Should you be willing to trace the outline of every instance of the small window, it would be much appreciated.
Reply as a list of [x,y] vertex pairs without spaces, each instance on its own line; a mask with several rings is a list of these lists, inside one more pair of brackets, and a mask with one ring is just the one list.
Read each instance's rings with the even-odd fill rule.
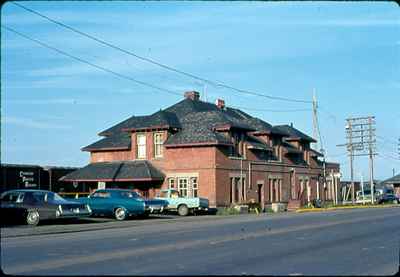
[[169,189],[174,189],[175,187],[175,178],[168,178],[168,185]]
[[163,134],[161,133],[155,133],[154,136],[153,141],[154,139],[154,154],[155,158],[158,158],[163,156],[163,143],[162,138]]
[[120,193],[120,197],[123,198],[141,198],[137,193],[132,191],[133,192],[127,191],[123,191],[121,192]]
[[159,196],[157,197],[164,198],[168,198],[168,192],[166,191],[160,191]]
[[192,177],[191,180],[192,192],[192,196],[194,197],[198,197],[198,184],[197,177]]
[[145,159],[146,157],[146,138],[145,134],[137,134],[137,158],[140,159]]
[[3,196],[1,200],[3,201],[1,202],[21,203],[23,197],[19,197],[24,194],[17,192],[12,192],[14,193],[10,193],[3,195]]
[[33,192],[32,195],[35,200],[39,202],[47,202],[47,193],[37,192]]
[[178,179],[179,193],[181,197],[187,197],[188,195],[188,179],[186,178],[180,178]]

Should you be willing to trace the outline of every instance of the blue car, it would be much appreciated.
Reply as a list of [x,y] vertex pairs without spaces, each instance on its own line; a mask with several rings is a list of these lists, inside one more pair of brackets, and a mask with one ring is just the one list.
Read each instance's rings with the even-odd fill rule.
[[99,189],[91,193],[88,197],[76,199],[81,203],[86,204],[91,208],[92,215],[109,216],[114,216],[116,220],[124,220],[130,216],[147,216],[151,213],[162,213],[168,205],[168,202],[161,200],[144,200],[139,194],[134,191],[126,189]]

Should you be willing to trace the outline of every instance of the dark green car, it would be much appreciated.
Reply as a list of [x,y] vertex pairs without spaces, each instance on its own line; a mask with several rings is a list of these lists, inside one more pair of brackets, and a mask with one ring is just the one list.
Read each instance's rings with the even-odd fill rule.
[[77,201],[88,205],[92,211],[92,215],[97,216],[114,216],[118,220],[124,220],[130,216],[147,216],[151,213],[162,213],[168,205],[168,202],[161,200],[144,200],[139,194],[134,191],[126,189],[98,189],[87,197],[83,198],[78,198]]

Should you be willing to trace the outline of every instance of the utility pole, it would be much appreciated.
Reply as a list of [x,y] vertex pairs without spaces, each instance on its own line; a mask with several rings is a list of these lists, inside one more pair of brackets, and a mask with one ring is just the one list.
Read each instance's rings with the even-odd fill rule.
[[353,133],[352,122],[350,119],[346,119],[347,123],[346,127],[348,143],[346,144],[348,152],[350,161],[350,165],[351,185],[351,192],[352,202],[354,205],[355,200],[355,196],[354,179],[354,169],[353,164],[354,160],[353,141]]
[[[317,120],[317,107],[316,93],[314,88],[313,95],[312,103],[313,115],[313,138],[317,139],[318,134],[317,127],[318,129]],[[318,142],[316,143],[314,143],[314,149],[319,150],[318,146]]]
[[373,204],[375,200],[374,199],[375,194],[374,189],[374,182],[373,178],[374,174],[373,169],[373,143],[372,143],[374,135],[375,135],[374,130],[372,129],[374,122],[375,124],[374,117],[368,117],[368,125],[369,141],[368,145],[369,153],[369,160],[370,180],[371,191],[372,201],[371,199],[372,204]]
[[350,161],[351,187],[352,197],[352,203],[354,203],[355,196],[354,185],[354,164],[353,164],[355,156],[369,156],[369,166],[371,190],[372,195],[371,200],[373,204],[374,200],[374,193],[373,174],[374,176],[373,167],[374,167],[373,158],[377,154],[375,150],[376,146],[375,129],[375,116],[367,116],[369,117],[350,118],[346,119],[347,124],[346,127],[346,136],[347,142],[346,144],[338,145],[336,146],[346,146],[347,148]]
[[[325,158],[326,154],[324,148],[323,149],[322,139],[320,135],[319,136],[317,135],[321,133],[319,132],[318,117],[318,112],[317,114],[318,105],[316,95],[316,91],[314,87],[313,94],[312,104],[313,114],[313,137],[316,139],[318,137],[317,143],[314,144],[314,149],[321,152],[322,156],[323,170],[323,182],[324,194],[325,194],[326,182],[326,162]],[[318,184],[318,194],[319,192],[319,182]],[[324,198],[325,200],[325,195],[324,196],[323,200]]]
[[364,189],[363,174],[361,173],[360,172],[361,182],[361,186],[362,196],[363,202],[361,203],[365,204],[365,200]]

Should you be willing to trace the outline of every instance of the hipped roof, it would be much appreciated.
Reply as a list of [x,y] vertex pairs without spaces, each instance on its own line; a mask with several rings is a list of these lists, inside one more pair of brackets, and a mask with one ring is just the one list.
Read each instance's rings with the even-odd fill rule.
[[133,161],[124,161],[102,162],[92,163],[82,168],[72,172],[59,179],[62,181],[159,181],[164,179],[165,175],[148,161],[146,160],[135,160]]

